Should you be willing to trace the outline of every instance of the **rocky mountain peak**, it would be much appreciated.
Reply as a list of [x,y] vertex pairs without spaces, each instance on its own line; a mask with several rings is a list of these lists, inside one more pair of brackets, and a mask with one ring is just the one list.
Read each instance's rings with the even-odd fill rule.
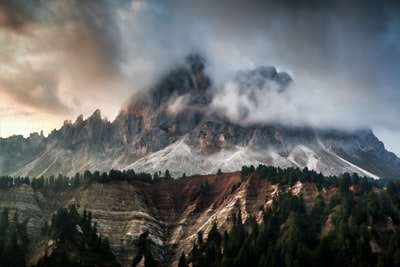
[[91,115],[89,119],[92,120],[100,120],[102,119],[101,115],[101,111],[98,109],[96,109],[92,115]]
[[251,89],[272,90],[274,89],[279,92],[282,92],[288,88],[288,87],[293,81],[289,74],[285,72],[278,72],[275,67],[271,66],[262,66],[255,69],[248,71],[241,71],[236,75],[235,80],[239,85],[242,91]]
[[[48,138],[39,138],[32,136],[27,139],[21,138],[0,139],[0,173],[21,176],[51,175],[60,173],[70,175],[87,170],[108,171],[112,168],[121,169],[130,168],[151,173],[169,169],[174,177],[182,175],[215,173],[219,169],[226,171],[238,170],[244,165],[253,165],[264,164],[283,167],[306,167],[329,175],[347,172],[355,172],[373,177],[395,177],[400,175],[400,160],[392,153],[386,151],[382,143],[368,130],[349,132],[337,130],[320,130],[304,127],[293,127],[271,124],[242,124],[238,121],[230,120],[226,114],[218,112],[215,101],[218,96],[221,103],[230,105],[225,94],[221,94],[217,84],[213,84],[207,73],[207,65],[205,60],[200,54],[191,54],[179,65],[165,75],[152,87],[133,96],[131,101],[120,113],[112,123],[101,117],[101,113],[98,109],[85,121],[81,115],[73,124],[68,120],[61,129],[52,132]],[[289,90],[292,79],[289,74],[277,71],[276,67],[262,66],[255,69],[239,72],[232,78],[240,96],[246,95],[246,100],[251,106],[264,105],[263,97],[273,94],[277,97]],[[252,110],[248,109],[243,111],[244,117]]]
[[154,86],[150,91],[152,106],[158,107],[164,103],[168,103],[172,100],[185,95],[189,98],[190,102],[201,102],[206,105],[210,99],[207,100],[206,91],[211,86],[211,81],[205,71],[205,62],[204,58],[196,54],[191,54],[186,58],[185,62],[164,76],[159,83]]
[[195,73],[204,71],[205,67],[206,61],[204,57],[197,53],[191,53],[193,54],[189,54],[186,58],[186,62],[189,66],[192,72]]
[[77,118],[74,124],[77,125],[75,124],[79,124],[83,122],[83,116],[81,113]]
[[[210,110],[213,99],[220,91],[213,83],[207,72],[207,66],[205,58],[199,54],[190,54],[186,58],[180,65],[176,67],[161,78],[159,82],[149,89],[147,93],[142,91],[133,96],[131,101],[127,108],[122,110],[120,116],[125,117],[128,113],[141,114],[145,113],[149,115],[148,111],[153,114],[156,113],[167,113],[167,116],[172,114],[174,117],[177,113],[187,111],[187,109],[197,109]],[[239,71],[233,78],[233,82],[238,85],[240,94],[244,94],[249,96],[249,100],[254,100],[256,105],[260,99],[256,99],[262,90],[266,95],[271,91],[275,91],[279,93],[285,91],[292,82],[290,75],[285,72],[278,72],[276,68],[272,66],[261,66],[253,70]]]

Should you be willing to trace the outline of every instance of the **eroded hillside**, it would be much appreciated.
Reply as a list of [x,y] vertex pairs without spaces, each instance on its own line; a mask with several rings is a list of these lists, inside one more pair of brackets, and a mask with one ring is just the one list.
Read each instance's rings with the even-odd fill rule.
[[[0,207],[18,211],[20,218],[29,218],[28,229],[31,244],[27,260],[28,264],[34,264],[46,251],[48,243],[42,240],[40,230],[46,221],[50,221],[52,215],[60,207],[64,207],[74,203],[82,214],[84,210],[90,213],[99,233],[109,239],[112,251],[122,266],[130,266],[138,251],[138,242],[140,235],[147,231],[152,255],[155,260],[168,266],[175,266],[183,251],[188,256],[201,231],[206,237],[214,225],[222,232],[232,228],[232,213],[239,213],[245,226],[249,223],[249,219],[252,215],[258,223],[262,223],[264,212],[273,206],[274,201],[285,192],[300,198],[307,213],[311,212],[318,199],[324,201],[327,206],[334,195],[345,187],[356,196],[362,186],[359,181],[367,182],[367,178],[360,178],[356,175],[328,179],[312,171],[295,169],[280,169],[265,167],[265,169],[244,168],[241,172],[225,173],[203,176],[186,177],[177,180],[162,178],[151,183],[143,181],[125,181],[110,180],[85,182],[75,187],[70,183],[70,188],[54,190],[49,187],[34,190],[30,185],[25,184],[1,190],[0,199]],[[327,235],[336,228],[329,213],[321,227],[321,234]],[[380,228],[385,227],[397,219],[388,217],[380,222]],[[371,193],[378,196],[385,190],[377,189]],[[373,236],[370,243],[379,247]]]

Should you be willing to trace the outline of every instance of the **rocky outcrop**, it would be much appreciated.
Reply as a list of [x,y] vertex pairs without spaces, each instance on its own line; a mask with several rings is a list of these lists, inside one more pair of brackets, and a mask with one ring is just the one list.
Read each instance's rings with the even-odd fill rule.
[[27,226],[28,236],[30,240],[28,251],[27,260],[29,266],[38,260],[45,253],[44,248],[44,244],[40,242],[41,230],[46,221],[50,221],[53,213],[58,209],[67,205],[67,204],[77,192],[74,190],[70,190],[66,192],[60,192],[56,193],[52,191],[35,191],[31,186],[25,184],[7,189],[0,189],[0,210],[8,209],[11,214],[9,218],[12,218],[14,212],[18,212],[18,217],[20,222],[28,220]]
[[353,132],[349,132],[334,130],[328,131],[319,131],[319,138],[326,148],[347,160],[355,165],[370,171],[378,176],[385,178],[392,177],[399,177],[400,163],[400,159],[393,153],[387,151],[382,142],[378,140],[371,130],[361,130]]

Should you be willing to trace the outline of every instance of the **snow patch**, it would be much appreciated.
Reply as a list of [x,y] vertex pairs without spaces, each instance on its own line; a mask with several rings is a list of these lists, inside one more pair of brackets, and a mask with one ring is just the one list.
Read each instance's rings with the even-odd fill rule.
[[319,157],[315,151],[304,145],[296,145],[287,158],[296,165],[302,168],[306,166],[307,168],[315,170],[318,170],[319,161]]

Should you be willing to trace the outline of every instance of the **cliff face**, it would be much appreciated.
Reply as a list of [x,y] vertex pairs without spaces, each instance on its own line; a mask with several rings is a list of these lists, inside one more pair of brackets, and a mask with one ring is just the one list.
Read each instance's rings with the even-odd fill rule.
[[[30,186],[24,185],[7,190],[2,190],[0,197],[1,208],[9,208],[11,212],[17,209],[21,220],[29,218],[28,229],[31,242],[28,263],[33,264],[39,257],[44,255],[48,243],[41,241],[40,230],[45,221],[50,221],[52,215],[59,207],[63,207],[73,203],[79,206],[80,213],[85,209],[90,212],[100,234],[109,238],[111,247],[119,262],[124,266],[129,266],[138,249],[138,237],[148,229],[151,242],[151,249],[153,257],[167,266],[176,266],[177,261],[182,252],[189,253],[192,248],[198,232],[202,231],[206,236],[215,222],[220,230],[231,229],[231,214],[240,210],[244,223],[250,215],[255,215],[257,220],[261,221],[262,215],[261,209],[272,205],[272,200],[279,192],[278,185],[274,185],[253,175],[244,182],[240,182],[240,172],[216,175],[201,176],[171,180],[161,179],[157,184],[150,184],[136,181],[131,183],[114,181],[107,184],[93,183],[84,188],[55,193],[51,191],[34,191]],[[328,200],[332,194],[334,189],[328,190],[324,189],[318,190],[314,184],[297,182],[293,187],[286,189],[294,194],[302,194],[306,204],[309,209],[313,206],[318,194]]]

